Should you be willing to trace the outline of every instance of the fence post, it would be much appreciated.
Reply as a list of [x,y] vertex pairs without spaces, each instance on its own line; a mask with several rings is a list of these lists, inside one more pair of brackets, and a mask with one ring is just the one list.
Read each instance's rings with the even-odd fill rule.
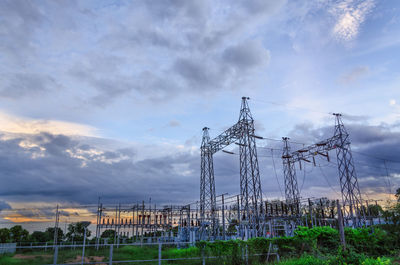
[[249,264],[248,257],[248,246],[246,242],[245,252],[246,264],[247,265]]
[[161,259],[162,257],[162,245],[160,242],[158,245],[158,264],[161,265],[162,263]]
[[203,246],[201,251],[202,261],[202,265],[205,265],[205,257],[204,252],[204,248]]
[[58,254],[58,246],[56,245],[55,247],[53,259],[53,265],[56,265],[57,264]]
[[346,248],[345,236],[344,231],[343,222],[343,218],[341,208],[339,201],[338,199],[337,201],[337,205],[338,219],[339,233],[341,242],[343,246],[344,251]]
[[109,265],[112,265],[113,255],[113,244],[110,245],[109,261]]

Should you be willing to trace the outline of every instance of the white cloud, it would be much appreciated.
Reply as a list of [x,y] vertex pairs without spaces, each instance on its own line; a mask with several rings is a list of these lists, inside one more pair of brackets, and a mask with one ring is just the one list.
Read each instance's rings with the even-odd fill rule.
[[0,115],[1,131],[9,133],[18,134],[36,134],[41,132],[45,132],[53,134],[74,135],[93,136],[97,135],[97,130],[93,127],[86,125],[82,124],[63,121],[54,120],[36,119],[32,119],[13,115],[0,111]]
[[333,29],[333,35],[338,39],[342,41],[349,41],[353,39],[358,35],[361,25],[364,21],[367,15],[372,9],[375,5],[374,0],[359,1],[361,0],[344,0],[335,5],[330,11],[337,19],[336,23]]

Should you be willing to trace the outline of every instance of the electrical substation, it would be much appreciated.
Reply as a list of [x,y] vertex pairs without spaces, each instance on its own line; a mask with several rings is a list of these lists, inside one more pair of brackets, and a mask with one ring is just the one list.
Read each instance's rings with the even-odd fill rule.
[[[144,201],[130,205],[104,205],[99,202],[97,209],[96,238],[98,244],[102,244],[100,237],[104,230],[114,230],[115,242],[125,242],[129,237],[141,242],[194,242],[202,240],[217,240],[240,239],[244,240],[255,237],[267,237],[292,236],[297,226],[362,227],[372,225],[375,221],[367,211],[368,201],[363,201],[359,187],[351,150],[349,135],[342,121],[341,114],[336,113],[332,114],[332,136],[297,150],[291,150],[291,140],[287,137],[281,137],[282,151],[281,156],[283,168],[285,200],[273,200],[263,197],[257,151],[257,140],[265,139],[256,133],[252,114],[250,110],[248,97],[242,97],[239,118],[236,123],[214,138],[210,137],[209,128],[204,126],[201,145],[200,192],[199,201],[178,206],[174,205],[158,206]],[[325,198],[303,198],[299,190],[296,169],[303,170],[306,163],[316,167],[316,156],[329,161],[336,155],[337,175],[341,190],[341,199],[329,200]],[[234,153],[223,149],[230,145],[236,145],[239,150],[239,181],[240,193],[236,195],[216,195],[213,155],[220,151],[230,154]],[[223,191],[223,187],[218,188]]]

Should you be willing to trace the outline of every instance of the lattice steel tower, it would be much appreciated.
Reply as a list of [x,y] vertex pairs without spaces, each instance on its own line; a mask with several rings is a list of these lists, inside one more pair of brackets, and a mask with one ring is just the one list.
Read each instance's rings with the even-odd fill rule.
[[292,162],[290,158],[291,158],[290,145],[288,141],[290,139],[287,137],[282,137],[283,143],[283,152],[282,156],[283,166],[284,177],[285,189],[285,195],[286,203],[288,204],[292,204],[296,206],[298,205],[300,198],[300,194],[299,192],[297,178],[295,168],[295,163]]
[[208,132],[208,128],[203,128],[203,137],[201,149],[201,169],[200,202],[200,209],[202,221],[207,218],[206,213],[210,212],[210,218],[216,226],[215,211],[215,190],[214,181],[213,154],[234,143],[239,146],[240,169],[240,223],[257,233],[252,233],[256,235],[262,233],[262,217],[264,213],[263,209],[261,185],[255,138],[254,122],[247,101],[250,98],[242,97],[241,108],[238,122],[210,141]]
[[259,224],[261,214],[263,214],[262,192],[261,187],[259,168],[256,148],[254,123],[247,101],[250,98],[242,97],[241,109],[238,124],[240,124],[240,129],[241,133],[239,141],[240,165],[240,189],[242,210],[246,221],[247,220],[254,224]]
[[203,129],[203,135],[201,147],[201,167],[200,190],[200,217],[203,227],[205,223],[210,221],[214,229],[215,223],[216,197],[215,188],[214,174],[213,161],[213,154],[209,146],[210,137],[208,132],[209,128],[205,127]]
[[339,175],[343,205],[345,219],[351,219],[353,223],[353,226],[362,226],[361,222],[365,219],[362,207],[362,200],[354,165],[349,139],[348,140],[349,135],[346,130],[341,119],[341,114],[334,113],[335,119],[335,124],[334,137],[336,137],[336,151]]

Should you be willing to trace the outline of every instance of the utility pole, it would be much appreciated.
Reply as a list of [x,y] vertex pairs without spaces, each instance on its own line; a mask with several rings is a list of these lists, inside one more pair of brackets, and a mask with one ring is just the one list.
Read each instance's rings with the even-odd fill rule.
[[346,243],[345,239],[344,228],[342,212],[341,207],[338,199],[336,202],[337,205],[338,219],[339,232],[341,243],[343,247],[344,251],[346,248]]
[[57,245],[58,235],[59,218],[59,206],[57,203],[56,214],[55,221],[54,232],[54,236],[53,240],[54,244],[52,245],[56,246]]
[[225,222],[225,211],[224,198],[224,194],[222,194],[222,217],[223,233],[223,240],[226,240]]

